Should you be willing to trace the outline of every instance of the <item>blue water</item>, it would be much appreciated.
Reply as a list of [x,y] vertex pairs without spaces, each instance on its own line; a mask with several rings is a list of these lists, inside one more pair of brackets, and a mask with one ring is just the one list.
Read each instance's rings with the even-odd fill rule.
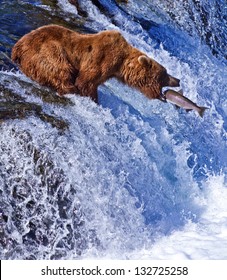
[[[0,85],[12,92],[13,96],[41,106],[43,112],[68,123],[68,129],[61,130],[34,114],[27,117],[0,121],[0,238],[0,259],[60,259],[93,257],[128,258],[140,258],[142,249],[146,249],[147,258],[157,258],[152,249],[166,247],[166,242],[175,249],[173,254],[162,250],[162,259],[172,257],[202,259],[227,259],[227,251],[220,247],[215,235],[221,236],[221,244],[227,243],[227,208],[223,202],[227,192],[225,175],[227,163],[226,150],[227,77],[226,44],[226,1],[172,1],[131,1],[127,4],[118,4],[114,1],[81,1],[81,8],[87,13],[87,17],[78,15],[76,9],[66,1],[59,0],[56,5],[51,1],[1,1],[0,20]],[[202,119],[194,112],[186,113],[183,109],[176,110],[171,104],[148,100],[142,94],[114,80],[107,81],[99,90],[99,107],[89,99],[76,96],[68,96],[71,102],[63,104],[47,101],[36,92],[52,93],[26,78],[9,59],[12,45],[24,34],[37,27],[49,23],[57,23],[86,32],[95,32],[105,29],[118,29],[131,44],[143,51],[166,67],[169,73],[181,79],[181,86],[185,95],[200,105],[209,107]],[[178,231],[183,243],[190,237],[192,251],[188,252],[187,246],[181,246],[181,255],[177,249],[177,241],[172,240]],[[201,253],[197,242],[201,235],[209,236],[216,249],[209,243],[201,244]],[[2,91],[0,102],[5,101]]]

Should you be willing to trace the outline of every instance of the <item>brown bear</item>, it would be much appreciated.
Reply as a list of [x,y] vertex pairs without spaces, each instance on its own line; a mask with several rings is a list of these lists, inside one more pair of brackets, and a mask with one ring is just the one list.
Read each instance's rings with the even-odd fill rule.
[[100,32],[96,34],[83,34],[55,25],[48,25],[37,29],[23,36],[14,46],[12,52],[12,60],[18,64],[23,72],[29,77],[41,84],[49,86],[55,89],[59,95],[70,93],[76,93],[84,96],[88,96],[97,102],[97,87],[108,79],[113,77],[128,85],[137,89],[151,99],[160,99],[162,87],[168,86],[173,87],[179,86],[179,80],[169,75],[164,67],[137,49],[131,46],[118,31],[113,30]]

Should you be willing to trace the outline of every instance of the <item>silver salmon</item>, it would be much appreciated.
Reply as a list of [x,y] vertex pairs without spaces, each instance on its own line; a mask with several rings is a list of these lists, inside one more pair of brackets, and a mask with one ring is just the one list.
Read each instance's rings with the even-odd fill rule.
[[196,104],[189,99],[184,96],[183,95],[181,91],[177,92],[169,89],[164,92],[164,96],[166,100],[174,104],[179,107],[186,109],[186,111],[196,110],[195,111],[201,116],[199,117],[203,117],[203,115],[206,109],[209,109],[206,107],[201,107]]

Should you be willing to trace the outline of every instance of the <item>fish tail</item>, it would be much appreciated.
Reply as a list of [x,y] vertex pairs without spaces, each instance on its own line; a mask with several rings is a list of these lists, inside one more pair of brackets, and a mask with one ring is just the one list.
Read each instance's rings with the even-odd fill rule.
[[202,116],[203,118],[204,113],[206,109],[210,109],[207,107],[200,107],[199,111],[198,112],[201,118]]

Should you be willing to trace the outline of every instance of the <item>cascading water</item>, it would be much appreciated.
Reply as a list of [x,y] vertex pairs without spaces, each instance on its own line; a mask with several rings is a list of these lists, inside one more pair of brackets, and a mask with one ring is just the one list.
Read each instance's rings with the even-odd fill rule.
[[[50,1],[1,1],[0,58],[0,211],[0,259],[56,259],[91,258],[200,259],[227,259],[227,193],[225,177],[226,171],[226,115],[227,111],[226,92],[226,1],[128,1],[79,1],[80,11],[66,0]],[[114,80],[109,81],[99,88],[100,107],[88,99],[77,96],[57,97],[54,92],[33,82],[22,74],[10,60],[11,47],[22,35],[39,26],[50,23],[60,24],[84,32],[96,32],[103,29],[118,29],[132,45],[145,52],[166,67],[169,73],[181,79],[184,94],[199,104],[210,107],[202,120],[193,112],[187,113],[183,110],[177,110],[170,104],[147,100],[142,94]]]
[[222,0],[212,0],[208,1],[204,0],[181,0],[179,1],[154,1],[153,4],[158,6],[161,11],[165,11],[168,16],[179,26],[185,31],[186,31],[193,37],[198,37],[202,43],[206,44],[211,50],[213,54],[221,59],[224,58],[223,61],[227,59],[227,52],[226,48],[227,32],[226,25],[227,27],[227,8],[226,1]]

